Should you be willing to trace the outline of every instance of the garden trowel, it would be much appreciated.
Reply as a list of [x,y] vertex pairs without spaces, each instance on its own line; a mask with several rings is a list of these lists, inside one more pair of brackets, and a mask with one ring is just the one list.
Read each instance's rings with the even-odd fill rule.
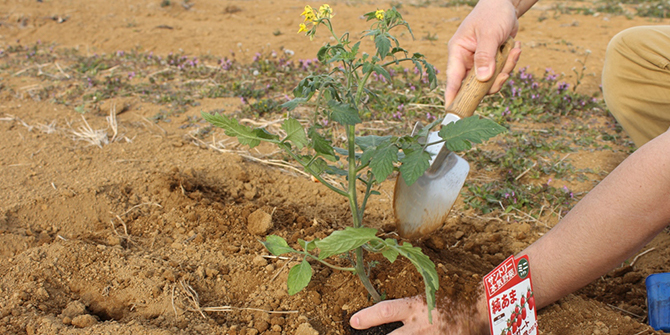
[[[425,236],[442,226],[464,183],[469,171],[469,163],[448,149],[443,141],[438,144],[430,145],[425,148],[431,155],[430,167],[416,182],[408,186],[401,175],[397,178],[394,193],[394,212],[397,219],[397,229],[400,236],[404,238],[413,239]],[[496,56],[496,71],[486,83],[477,80],[474,71],[470,71],[462,83],[461,87],[442,122],[445,125],[473,115],[474,111],[493,85],[497,76],[500,72],[513,46],[514,42],[511,38],[500,47]],[[437,131],[430,132],[423,143],[433,143],[441,140]]]

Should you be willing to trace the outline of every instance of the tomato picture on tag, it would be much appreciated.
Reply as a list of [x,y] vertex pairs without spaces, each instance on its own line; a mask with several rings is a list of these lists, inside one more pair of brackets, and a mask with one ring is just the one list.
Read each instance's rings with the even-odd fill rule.
[[526,256],[516,259],[511,256],[483,278],[486,292],[491,334],[496,335],[537,335],[537,321],[535,303],[532,286],[529,262]]

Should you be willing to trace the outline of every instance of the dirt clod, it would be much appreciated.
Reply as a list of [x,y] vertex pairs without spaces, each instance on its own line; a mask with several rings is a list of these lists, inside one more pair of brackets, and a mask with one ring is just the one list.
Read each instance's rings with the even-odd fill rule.
[[71,322],[72,325],[79,328],[83,328],[91,326],[96,324],[97,323],[97,319],[93,316],[89,314],[84,314],[73,318]]
[[273,227],[272,216],[261,209],[259,209],[249,215],[247,219],[247,228],[251,234],[259,236],[266,235],[269,231]]
[[72,318],[82,315],[86,313],[86,307],[82,302],[78,301],[71,301],[62,312],[62,316]]
[[309,323],[301,323],[296,330],[295,335],[319,335],[319,332],[314,329]]

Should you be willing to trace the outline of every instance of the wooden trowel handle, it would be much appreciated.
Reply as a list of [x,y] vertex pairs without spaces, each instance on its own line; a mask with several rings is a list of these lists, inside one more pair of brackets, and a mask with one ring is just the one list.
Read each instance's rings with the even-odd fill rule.
[[447,112],[458,115],[461,119],[472,116],[477,107],[483,98],[489,91],[493,85],[497,76],[501,71],[508,57],[510,52],[514,45],[514,40],[510,37],[506,42],[499,47],[495,60],[495,71],[491,78],[485,82],[479,81],[476,77],[474,69],[470,70],[463,81],[460,89],[451,105],[447,108]]

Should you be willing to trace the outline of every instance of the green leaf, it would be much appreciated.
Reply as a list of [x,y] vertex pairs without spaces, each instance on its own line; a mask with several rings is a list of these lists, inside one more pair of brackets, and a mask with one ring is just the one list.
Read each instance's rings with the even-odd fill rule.
[[381,65],[375,64],[373,67],[373,71],[380,75],[384,76],[387,80],[389,83],[392,80],[390,75],[388,71],[383,67]]
[[346,103],[342,103],[335,100],[331,100],[327,103],[331,109],[331,118],[335,121],[343,125],[354,125],[362,122],[359,115],[357,110],[352,106]]
[[324,239],[315,242],[317,247],[319,248],[319,259],[324,259],[331,256],[349,251],[361,246],[371,240],[376,238],[377,230],[372,228],[364,227],[355,228],[351,227],[346,227],[345,230],[336,231]]
[[429,133],[436,125],[441,123],[443,119],[444,118],[436,118],[436,119],[427,125],[421,128],[414,136],[414,138],[419,139],[423,138],[424,139],[428,138]]
[[[432,322],[432,317],[431,312],[435,307],[435,293],[439,288],[439,278],[436,269],[435,264],[422,252],[421,248],[412,246],[411,244],[406,242],[402,245],[398,245],[396,240],[390,239],[386,239],[385,244],[396,252],[410,260],[417,270],[422,276],[425,284],[426,300],[428,308],[429,321]],[[389,252],[388,254],[393,254]]]
[[436,269],[435,264],[431,261],[429,257],[425,255],[419,247],[414,247],[409,243],[404,243],[398,250],[401,255],[409,259],[415,266],[424,279],[426,296],[426,300],[428,308],[429,317],[429,321],[432,322],[432,316],[431,312],[435,307],[435,294],[439,287],[439,278]]
[[266,237],[266,242],[260,241],[273,255],[278,256],[287,253],[293,253],[297,252],[295,249],[291,248],[288,244],[282,237],[275,235],[270,235]]
[[389,135],[387,136],[369,135],[364,136],[357,136],[355,139],[355,144],[359,146],[363,151],[370,149],[374,149],[383,143],[388,141],[393,137]]
[[261,140],[278,144],[279,137],[266,131],[264,128],[253,128],[242,125],[240,125],[236,119],[218,113],[214,115],[208,113],[202,112],[201,115],[204,119],[213,125],[224,129],[226,135],[237,138],[240,144],[247,145],[252,148],[260,144]]
[[330,48],[330,45],[328,44],[322,47],[321,47],[317,53],[317,58],[320,62],[324,62],[325,63],[327,59],[326,60],[326,56]]
[[307,155],[305,156],[300,156],[299,158],[300,162],[305,168],[307,172],[313,175],[317,176],[324,172],[327,169],[328,165],[322,158],[318,157],[314,159],[314,156]]
[[308,98],[295,98],[291,100],[286,102],[281,105],[282,108],[285,108],[290,111],[294,110],[296,107],[303,103],[308,101],[310,99]]
[[[388,247],[383,250],[382,251],[382,255],[386,258],[392,263],[394,263],[397,258],[399,254],[399,253],[395,248],[391,247]],[[387,238],[384,242],[387,246],[392,245],[398,246],[397,245],[397,241],[394,239]]]
[[311,280],[312,276],[312,270],[311,266],[305,258],[301,263],[292,267],[289,272],[287,281],[288,291],[289,295],[293,295],[299,292],[307,286]]
[[328,165],[325,169],[324,171],[329,174],[333,175],[342,176],[346,176],[348,175],[348,171],[337,167],[336,166]]
[[393,172],[394,167],[394,163],[398,161],[398,147],[390,143],[385,143],[376,148],[370,161],[370,167],[374,176],[376,181],[380,183],[387,179],[389,175]]
[[308,145],[309,141],[306,136],[305,131],[300,122],[294,119],[288,119],[282,124],[282,128],[287,134],[283,141],[289,141],[295,145],[299,150]]
[[306,241],[302,239],[298,239],[298,243],[302,246],[304,250],[310,252],[316,248],[316,246],[315,241],[319,240],[317,239],[313,241]]
[[438,133],[440,137],[446,140],[446,144],[448,149],[455,152],[467,150],[471,148],[473,143],[480,143],[508,130],[506,128],[489,119],[484,119],[477,116],[472,116],[467,118],[456,121],[445,126]]
[[400,160],[402,164],[399,168],[402,177],[405,182],[408,186],[413,184],[419,177],[421,177],[430,166],[430,155],[428,152],[421,150],[415,150],[409,153],[405,152],[405,156]]
[[391,47],[391,43],[389,39],[388,38],[386,33],[382,33],[384,34],[380,34],[376,35],[374,40],[376,45],[377,53],[380,57],[382,59],[384,59],[389,53]]
[[334,162],[338,160],[337,156],[336,156],[333,148],[328,140],[327,140],[318,133],[314,127],[309,129],[308,134],[309,138],[312,140],[311,147],[320,155],[329,160]]
[[432,90],[436,88],[437,86],[437,79],[436,72],[434,66],[428,63],[427,61],[423,60],[423,63],[426,69],[426,73],[428,74],[429,84],[430,89]]
[[405,48],[398,47],[394,47],[391,51],[392,54],[399,53],[397,52],[402,52],[406,54],[407,54],[407,50],[403,49]]
[[365,62],[362,66],[362,72],[366,74],[372,70],[372,68],[373,64],[369,62]]

